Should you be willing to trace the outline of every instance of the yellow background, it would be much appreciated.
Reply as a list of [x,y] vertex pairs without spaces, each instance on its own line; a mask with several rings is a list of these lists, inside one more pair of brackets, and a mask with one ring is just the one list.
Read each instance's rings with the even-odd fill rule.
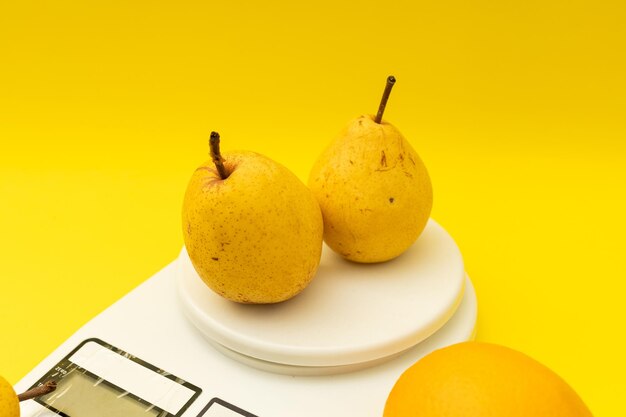
[[626,156],[626,17],[624,1],[451,1],[433,2],[353,1],[279,2],[121,1],[81,2],[28,0],[1,3],[0,21],[0,373],[14,383],[92,317],[172,260],[182,245],[179,216],[182,194],[192,170],[207,157],[208,132],[220,131],[224,149],[253,149],[283,163],[305,181],[316,155],[351,118],[375,111],[388,73],[399,78],[384,116],[406,135],[430,169],[435,191],[434,217],[457,239],[479,297],[478,339],[501,343],[522,351],[550,366],[577,390],[596,415],[623,415],[624,377],[625,268],[624,263]]

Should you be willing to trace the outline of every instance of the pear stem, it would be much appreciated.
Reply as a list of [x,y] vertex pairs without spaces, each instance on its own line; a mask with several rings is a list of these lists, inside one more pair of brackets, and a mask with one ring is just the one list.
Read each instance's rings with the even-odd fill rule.
[[223,164],[224,159],[222,157],[220,151],[220,136],[218,132],[212,131],[210,137],[210,153],[212,160],[216,167],[219,175],[222,180],[227,178],[228,174]]
[[374,121],[379,124],[382,122],[383,113],[384,113],[387,102],[392,88],[395,84],[396,80],[394,76],[390,75],[387,79],[385,89],[383,93],[377,114]]
[[37,387],[31,389],[23,393],[18,395],[18,399],[20,402],[42,396],[52,392],[56,389],[57,385],[55,381],[47,381],[46,383]]

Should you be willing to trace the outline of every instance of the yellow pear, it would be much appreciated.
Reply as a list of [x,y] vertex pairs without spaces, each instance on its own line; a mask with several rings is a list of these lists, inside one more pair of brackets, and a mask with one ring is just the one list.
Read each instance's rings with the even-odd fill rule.
[[184,198],[182,216],[184,243],[190,259],[199,276],[213,291],[230,300],[242,303],[275,303],[289,299],[304,289],[314,277],[320,262],[323,234],[323,223],[320,208],[310,190],[287,168],[260,154],[242,151],[219,154],[219,134],[211,133],[211,159],[196,169],[189,182]]
[[18,398],[11,384],[2,377],[0,375],[0,417],[20,417],[20,411]]
[[55,381],[51,380],[37,386],[21,394],[17,395],[10,383],[0,375],[0,417],[20,417],[20,409],[19,402],[35,398],[51,393],[56,389],[57,385]]
[[370,263],[387,261],[400,255],[414,243],[425,227],[430,215],[433,200],[431,183],[426,167],[416,152],[396,127],[381,118],[395,78],[389,76],[377,116],[364,115],[353,120],[348,125],[320,156],[311,170],[308,184],[320,204],[324,222],[324,240],[335,252],[352,261]]

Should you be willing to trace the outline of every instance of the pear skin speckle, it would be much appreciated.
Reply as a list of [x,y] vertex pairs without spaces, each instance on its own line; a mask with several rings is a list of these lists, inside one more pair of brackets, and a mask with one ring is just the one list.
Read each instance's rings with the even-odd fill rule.
[[227,152],[223,154],[225,168],[230,173],[226,179],[221,179],[209,160],[194,172],[185,193],[182,214],[184,242],[193,266],[206,284],[217,293],[233,301],[244,303],[274,303],[287,300],[306,288],[315,275],[320,262],[323,234],[323,222],[320,207],[310,190],[288,169],[266,157],[253,152]]

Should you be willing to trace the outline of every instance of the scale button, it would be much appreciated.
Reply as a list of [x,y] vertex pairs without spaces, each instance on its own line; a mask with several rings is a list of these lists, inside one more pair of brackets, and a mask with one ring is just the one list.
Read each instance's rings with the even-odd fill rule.
[[213,398],[205,408],[198,415],[198,417],[242,417],[240,416],[249,417],[257,417],[257,416],[248,412],[225,401],[218,398]]

